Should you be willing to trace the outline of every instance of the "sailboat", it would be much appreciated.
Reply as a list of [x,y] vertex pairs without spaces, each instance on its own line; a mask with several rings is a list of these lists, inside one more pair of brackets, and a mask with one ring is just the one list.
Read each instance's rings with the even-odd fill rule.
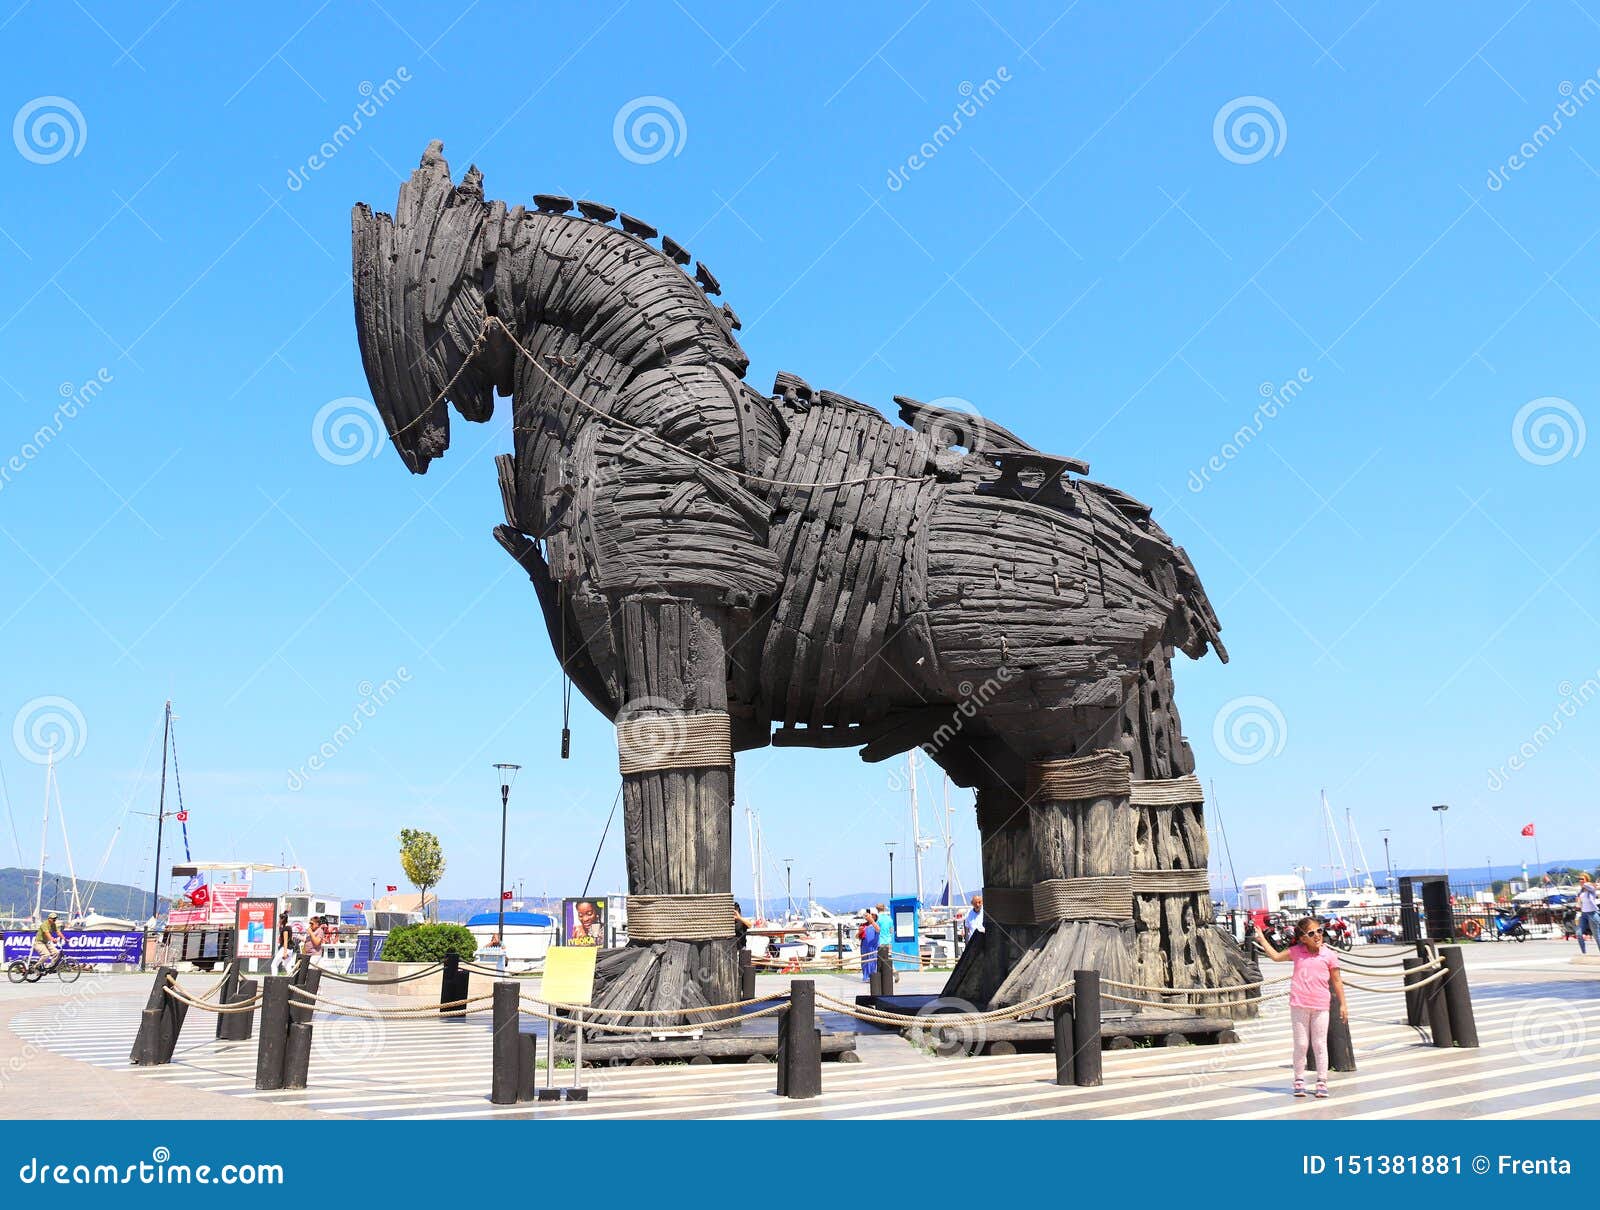
[[[1330,851],[1329,871],[1332,889],[1309,892],[1308,903],[1312,911],[1320,914],[1357,912],[1394,907],[1395,898],[1376,887],[1353,822],[1353,814],[1350,808],[1345,809],[1346,835],[1350,848],[1350,857],[1359,858],[1359,865],[1352,867],[1346,864],[1346,850],[1340,840],[1326,791],[1321,792],[1321,811]],[[1336,852],[1337,865],[1331,860]],[[1343,886],[1338,885],[1342,874]]]

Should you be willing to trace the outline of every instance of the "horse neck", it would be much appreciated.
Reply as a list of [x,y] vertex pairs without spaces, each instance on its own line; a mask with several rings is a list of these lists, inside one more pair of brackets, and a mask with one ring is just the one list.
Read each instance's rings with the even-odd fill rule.
[[733,336],[733,322],[667,254],[642,239],[597,220],[546,213],[528,214],[517,209],[489,231],[485,246],[495,269],[490,303],[526,347],[560,345],[567,356],[580,353],[637,372],[667,364],[721,363],[742,374],[748,362]]

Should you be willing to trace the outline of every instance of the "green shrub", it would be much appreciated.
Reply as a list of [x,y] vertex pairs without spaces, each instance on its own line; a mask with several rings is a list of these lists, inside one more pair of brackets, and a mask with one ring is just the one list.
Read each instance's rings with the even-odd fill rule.
[[441,962],[447,954],[452,952],[469,961],[476,955],[476,939],[464,926],[445,923],[424,923],[400,927],[390,932],[381,950],[380,960],[390,962]]

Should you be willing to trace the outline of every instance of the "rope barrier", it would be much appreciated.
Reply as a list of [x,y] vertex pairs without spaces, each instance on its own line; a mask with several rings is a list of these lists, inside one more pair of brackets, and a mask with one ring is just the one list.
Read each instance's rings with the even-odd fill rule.
[[1246,984],[1220,986],[1212,988],[1181,988],[1134,984],[1102,978],[1102,986],[1118,988],[1125,990],[1171,994],[1211,996],[1246,992],[1259,989],[1267,985],[1266,979]]
[[436,974],[443,969],[443,963],[435,963],[423,970],[389,979],[375,980],[368,977],[358,977],[339,973],[323,968],[318,968],[322,973],[322,977],[343,983],[375,987],[404,983]]
[[1401,986],[1379,987],[1370,986],[1355,982],[1349,979],[1343,981],[1346,987],[1371,993],[1388,994],[1405,993],[1425,987],[1448,975],[1448,970],[1439,969],[1424,979],[1414,982],[1405,983]]
[[[654,1034],[682,1031],[669,1026],[633,1026],[590,1019],[586,1014],[592,1011],[609,1016],[606,1011],[579,1007],[574,1010],[583,1015],[581,1019],[558,1016],[536,1009],[527,1010],[530,1016],[563,1026],[582,1025],[586,1030],[593,1029],[603,1032],[638,1034]],[[715,1021],[694,1023],[691,1028],[697,1032],[711,1031],[787,1011],[787,1003],[779,1003],[760,1010]],[[521,1004],[541,1005],[546,1003],[530,997],[518,997]],[[685,1010],[673,1010],[671,1015],[682,1016]]]
[[217,1014],[233,1013],[251,1011],[261,1003],[262,996],[259,992],[251,1000],[228,1005],[218,1005],[206,1001],[193,999],[170,982],[163,990],[167,996],[190,1007]]
[[430,1003],[412,1007],[400,1007],[361,1005],[329,999],[297,987],[290,987],[289,992],[292,1001],[301,1006],[313,1006],[332,1015],[345,1015],[374,1019],[396,1020],[423,1015],[466,1015],[471,1012],[489,1011],[485,1008],[472,1009],[467,1006],[487,1003],[493,999],[493,993],[439,1004]]

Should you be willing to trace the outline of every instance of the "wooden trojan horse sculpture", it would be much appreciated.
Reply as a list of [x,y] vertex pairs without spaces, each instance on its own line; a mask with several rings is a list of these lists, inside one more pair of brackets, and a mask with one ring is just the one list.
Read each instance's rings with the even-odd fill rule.
[[1246,983],[1249,965],[1231,938],[1212,927],[1201,791],[1172,698],[1171,657],[1218,651],[1217,622],[1191,564],[1134,498],[1085,478],[1085,463],[1044,454],[992,422],[899,398],[902,427],[861,403],[781,373],[770,398],[748,387],[733,309],[713,304],[718,279],[650,225],[599,203],[536,194],[533,209],[485,201],[476,167],[457,186],[436,142],[401,191],[394,217],[357,205],[352,218],[358,339],[374,400],[407,467],[421,474],[450,444],[449,402],[469,421],[489,419],[497,392],[512,397],[515,450],[497,459],[505,519],[494,535],[533,579],[552,642],[573,685],[616,725],[624,800],[630,946],[601,957],[601,1006],[683,1010],[739,998],[731,873],[734,753],[766,745],[856,747],[872,762],[921,746],[961,785],[975,788],[989,926],[951,977],[947,993],[986,1007],[1015,1003],[1056,985],[1077,966],[1148,987],[1205,988]]

